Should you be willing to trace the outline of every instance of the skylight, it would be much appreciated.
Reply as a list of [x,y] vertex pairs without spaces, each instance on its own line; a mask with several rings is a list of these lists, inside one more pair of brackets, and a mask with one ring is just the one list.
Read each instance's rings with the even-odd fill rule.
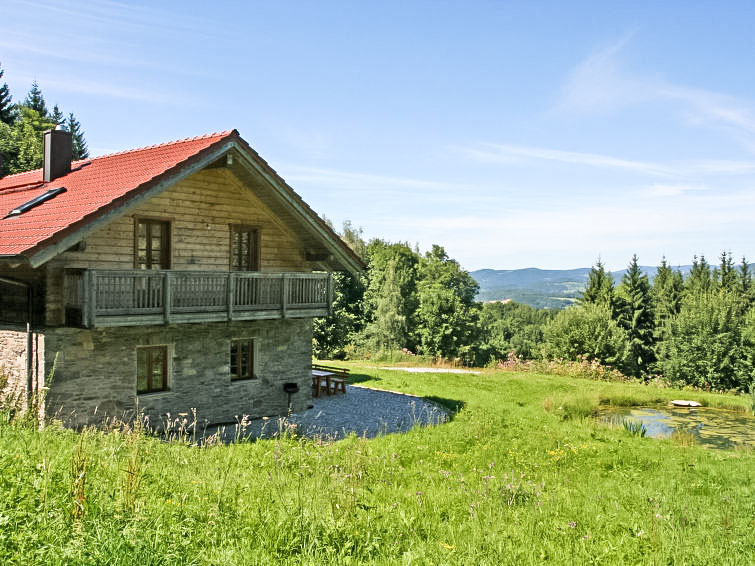
[[64,192],[68,189],[64,187],[59,187],[51,189],[29,201],[11,210],[4,218],[18,216],[38,206]]

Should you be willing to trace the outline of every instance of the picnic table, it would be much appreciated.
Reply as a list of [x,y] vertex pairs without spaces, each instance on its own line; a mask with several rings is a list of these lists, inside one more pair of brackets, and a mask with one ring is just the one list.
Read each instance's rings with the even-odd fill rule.
[[348,371],[340,368],[335,368],[313,364],[312,369],[312,378],[313,396],[319,397],[323,391],[328,395],[332,395],[340,393],[346,393],[345,385],[348,377]]

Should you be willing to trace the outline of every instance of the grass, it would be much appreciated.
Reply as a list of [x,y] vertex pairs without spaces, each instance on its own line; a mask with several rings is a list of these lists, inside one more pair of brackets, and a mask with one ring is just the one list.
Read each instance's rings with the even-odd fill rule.
[[[433,397],[458,411],[446,425],[368,440],[354,436],[332,444],[289,435],[273,440],[195,447],[179,441],[161,442],[132,429],[79,434],[51,426],[41,431],[29,425],[0,424],[0,563],[5,564],[471,564],[684,564],[738,564],[755,554],[754,455],[751,450],[715,451],[677,441],[644,439],[619,428],[600,426],[590,416],[599,404],[651,398],[668,399],[694,395],[629,383],[613,383],[527,373],[486,371],[479,375],[388,371],[348,364],[363,385]],[[693,393],[711,406],[740,405],[739,397]]]

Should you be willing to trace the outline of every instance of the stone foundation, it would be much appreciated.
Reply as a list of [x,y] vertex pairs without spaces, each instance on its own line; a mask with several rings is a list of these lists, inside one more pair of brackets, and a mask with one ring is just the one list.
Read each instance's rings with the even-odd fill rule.
[[[196,409],[198,423],[234,423],[245,415],[252,418],[285,414],[288,409],[288,396],[283,389],[283,383],[293,382],[299,385],[299,392],[291,396],[293,411],[305,410],[311,399],[311,357],[312,319],[285,319],[265,321],[94,329],[55,328],[45,331],[45,362],[50,368],[57,354],[56,368],[47,399],[47,415],[60,417],[68,425],[100,424],[110,419],[132,420],[138,413],[147,418],[151,427],[163,428],[168,412],[172,419],[185,412],[191,421],[192,409]],[[167,345],[169,391],[136,394],[137,346]],[[255,379],[230,381],[230,353],[231,339],[255,339]]]
[[[0,400],[10,397],[15,398],[20,398],[26,395],[28,387],[28,371],[31,370],[32,389],[36,390],[44,385],[44,350],[45,336],[37,332],[31,332],[31,351],[29,352],[29,336],[26,330],[0,330],[0,371],[3,375],[0,379],[0,386],[5,382],[5,387],[0,393]],[[28,363],[29,353],[31,356],[31,364]]]

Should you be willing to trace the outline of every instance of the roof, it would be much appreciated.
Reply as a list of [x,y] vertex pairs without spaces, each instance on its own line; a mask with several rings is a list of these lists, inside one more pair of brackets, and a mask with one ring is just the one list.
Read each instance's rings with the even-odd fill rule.
[[[141,197],[171,185],[208,164],[234,148],[250,161],[253,167],[263,172],[284,199],[299,210],[301,219],[321,238],[325,239],[347,269],[358,270],[364,267],[363,263],[333,231],[239,135],[235,129],[73,162],[71,172],[48,183],[42,182],[42,169],[7,176],[0,179],[0,257],[26,259],[35,267],[64,251],[59,244],[74,244],[99,222]],[[6,217],[10,211],[50,190],[65,186],[65,191],[20,215]]]

